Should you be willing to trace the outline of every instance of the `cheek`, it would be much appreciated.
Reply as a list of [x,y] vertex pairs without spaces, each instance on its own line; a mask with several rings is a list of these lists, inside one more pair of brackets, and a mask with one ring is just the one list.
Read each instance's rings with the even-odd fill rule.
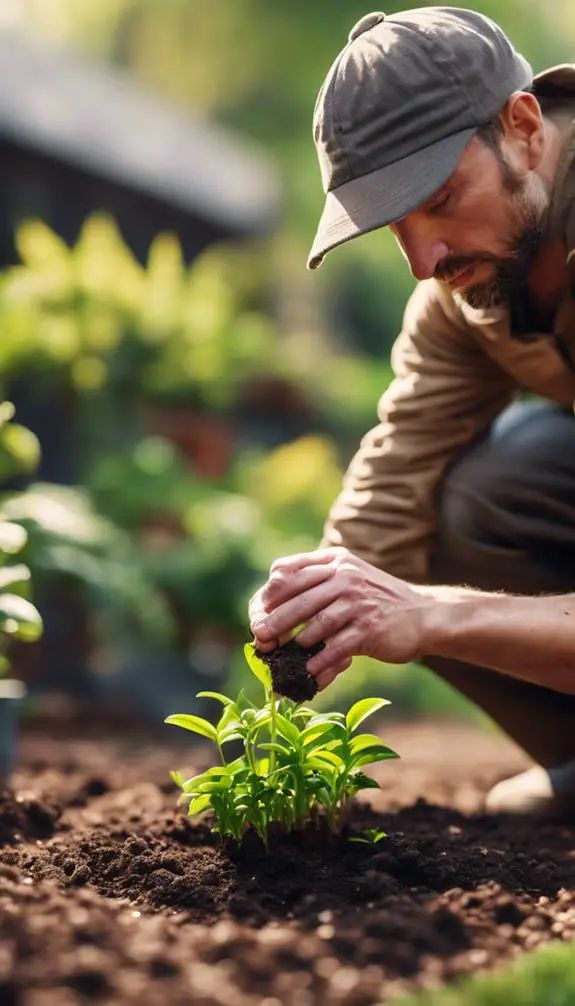
[[480,254],[496,256],[504,251],[513,232],[514,224],[505,201],[495,198],[487,200],[480,200],[475,205],[467,207],[464,213],[460,213],[450,227],[449,242],[455,252],[466,254]]

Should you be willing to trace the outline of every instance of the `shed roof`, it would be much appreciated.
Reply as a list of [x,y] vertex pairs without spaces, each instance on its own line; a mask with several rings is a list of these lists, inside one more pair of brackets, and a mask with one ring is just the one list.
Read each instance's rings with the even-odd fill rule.
[[276,217],[279,205],[278,176],[269,160],[219,127],[187,111],[181,110],[143,89],[126,73],[89,61],[68,50],[43,44],[14,29],[0,30],[0,136],[11,143],[152,198],[189,217],[213,223],[218,229],[234,235],[266,232]]

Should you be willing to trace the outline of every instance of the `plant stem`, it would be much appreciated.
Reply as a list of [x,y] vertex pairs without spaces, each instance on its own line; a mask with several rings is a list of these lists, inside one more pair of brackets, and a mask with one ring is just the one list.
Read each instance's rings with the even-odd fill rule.
[[[274,745],[276,742],[277,734],[276,701],[274,693],[272,691],[270,700],[271,704],[271,729],[270,731],[271,741]],[[272,750],[270,753],[270,764],[269,769],[270,773],[276,769],[276,751]]]
[[247,735],[245,741],[245,752],[251,769],[255,776],[258,774],[257,769],[257,763],[254,754],[254,745],[252,732],[250,731]]

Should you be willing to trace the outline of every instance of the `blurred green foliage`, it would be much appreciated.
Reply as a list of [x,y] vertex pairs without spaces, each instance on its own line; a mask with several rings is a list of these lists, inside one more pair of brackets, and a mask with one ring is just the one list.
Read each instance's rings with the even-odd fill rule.
[[[36,485],[10,502],[11,514],[30,535],[24,555],[45,591],[64,580],[76,586],[88,611],[96,646],[123,645],[133,637],[187,650],[210,629],[232,649],[246,635],[246,602],[276,556],[314,546],[356,440],[375,422],[377,401],[390,379],[389,351],[413,282],[390,236],[378,231],[339,251],[318,274],[307,275],[304,266],[323,200],[311,134],[312,105],[325,74],[355,21],[368,11],[364,0],[293,0],[287,5],[261,0],[211,0],[210,4],[173,0],[24,0],[12,7],[29,29],[42,37],[63,41],[125,70],[165,98],[215,119],[260,143],[276,160],[285,185],[286,210],[274,236],[257,246],[212,249],[186,268],[175,236],[157,236],[144,268],[128,252],[112,220],[97,216],[87,221],[75,248],[68,248],[41,220],[28,221],[18,232],[20,263],[0,276],[0,392],[17,379],[33,385],[38,400],[65,402],[79,457],[75,487]],[[537,68],[571,59],[575,17],[570,0],[557,0],[550,9],[526,0],[481,0],[475,7],[496,19]],[[330,702],[349,704],[347,689],[371,691],[383,672],[386,692],[403,708],[418,711],[429,704],[452,709],[452,693],[419,670],[387,669],[362,659],[330,689]],[[388,14],[404,6],[394,0],[385,6]]]
[[[317,304],[331,331],[354,343],[361,334],[377,353],[388,349],[400,323],[401,311],[413,282],[389,235],[381,231],[339,250],[314,277],[305,276],[305,260],[322,206],[323,199],[311,133],[311,123],[316,94],[329,67],[356,21],[371,9],[365,0],[292,0],[288,3],[271,3],[267,0],[210,0],[210,4],[182,0],[58,0],[22,0],[23,16],[31,29],[42,35],[71,43],[94,56],[130,71],[144,84],[177,104],[203,113],[256,140],[276,157],[284,181],[287,209],[268,266],[290,302],[294,296]],[[476,0],[452,5],[474,8],[495,19],[536,68],[571,60],[575,35],[575,10],[571,0],[556,0],[546,7],[535,0]],[[387,15],[414,5],[391,0],[384,5]]]
[[[31,576],[29,567],[20,559],[28,541],[25,529],[11,519],[9,493],[5,492],[0,495],[0,674],[5,674],[10,667],[9,650],[11,641],[34,642],[41,636],[43,626],[40,614],[31,602]],[[0,406],[0,485],[6,484],[13,476],[35,470],[39,457],[39,445],[35,436],[27,429],[13,422],[14,408],[10,402],[3,402]]]
[[404,1001],[404,1006],[499,1006],[503,1003],[514,1006],[570,1006],[575,1000],[575,960],[572,947],[559,942],[541,947],[499,973],[483,975],[465,980],[454,987],[407,997]]
[[0,372],[4,375],[32,371],[42,380],[55,371],[64,372],[71,386],[86,396],[97,395],[102,388],[118,399],[128,394],[131,403],[140,396],[176,398],[179,392],[185,393],[187,402],[212,407],[230,407],[237,386],[258,360],[264,368],[273,368],[276,353],[266,317],[249,311],[249,299],[257,292],[258,263],[246,250],[206,253],[191,269],[185,270],[177,238],[159,235],[150,250],[147,268],[141,267],[127,249],[112,219],[97,215],[87,220],[75,248],[69,248],[40,220],[28,221],[19,228],[16,244],[22,263],[5,271],[0,284],[0,319],[4,335],[0,348]]

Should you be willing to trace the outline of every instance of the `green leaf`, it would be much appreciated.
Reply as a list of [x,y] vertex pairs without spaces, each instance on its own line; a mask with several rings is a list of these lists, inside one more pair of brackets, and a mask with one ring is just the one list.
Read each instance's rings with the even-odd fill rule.
[[0,524],[0,552],[8,555],[12,555],[21,551],[27,543],[28,537],[26,530],[20,525],[10,521],[2,521]]
[[314,762],[319,761],[335,768],[340,769],[345,766],[344,760],[338,755],[331,751],[323,749],[319,751],[315,750],[311,758],[306,760],[306,764],[311,764]]
[[242,713],[249,709],[254,709],[255,707],[253,703],[246,697],[244,689],[241,689],[236,700],[236,705],[239,711]]
[[274,751],[288,756],[293,754],[293,748],[287,748],[280,744],[276,742],[266,742],[258,745],[258,749],[266,751]]
[[225,767],[226,773],[231,777],[235,777],[245,771],[249,772],[249,766],[245,755],[242,755],[233,761],[228,763]]
[[276,715],[276,724],[277,732],[287,740],[293,747],[298,748],[300,745],[300,739],[301,735],[299,730],[295,723],[291,722],[284,716],[279,711]]
[[222,778],[203,782],[194,789],[200,794],[207,794],[222,793],[229,789],[232,785],[231,781],[227,776],[220,777]]
[[0,402],[0,430],[9,422],[12,420],[15,414],[15,409],[14,404],[8,401]]
[[169,773],[170,776],[175,785],[183,789],[185,781],[185,779],[182,773],[177,771],[171,771]]
[[164,722],[168,724],[177,726],[206,737],[212,741],[217,742],[217,732],[214,726],[206,720],[197,716],[190,714],[174,714],[167,717]]
[[13,423],[3,427],[0,432],[0,482],[21,473],[29,473],[35,470],[38,464],[40,456],[40,447],[38,439],[32,431],[22,426]]
[[340,766],[336,766],[328,762],[324,759],[317,758],[312,754],[306,761],[306,769],[312,769],[315,771],[320,773],[323,780],[329,779],[330,781],[340,772]]
[[228,728],[233,722],[239,730],[241,726],[240,720],[241,714],[236,702],[230,702],[228,705],[224,706],[219,720],[216,725],[216,729],[219,735],[223,730]]
[[398,755],[390,749],[380,746],[365,749],[351,758],[351,765],[354,769],[365,765],[386,760],[398,759]]
[[344,727],[336,721],[325,720],[309,724],[301,731],[301,742],[305,748],[324,737],[331,736],[340,732],[345,736],[346,732]]
[[358,791],[361,789],[381,789],[379,783],[374,779],[359,771],[351,773],[350,777],[350,781],[353,785],[354,789]]
[[269,668],[255,653],[255,645],[247,642],[244,646],[244,654],[249,667],[252,672],[255,676],[263,685],[266,690],[271,690],[271,672]]
[[354,842],[368,844],[376,844],[388,836],[386,832],[376,828],[368,829],[363,837],[355,837],[350,839],[351,842]]
[[30,594],[31,576],[30,569],[24,564],[6,566],[0,569],[0,591],[8,591],[13,594],[17,594],[28,599]]
[[316,711],[308,707],[304,706],[296,706],[294,710],[293,709],[292,719],[300,718],[309,720],[317,716]]
[[198,693],[196,697],[203,697],[212,698],[219,701],[226,706],[233,704],[233,700],[220,693],[215,692],[211,691],[202,691]]
[[228,733],[239,733],[242,738],[245,734],[245,724],[240,722],[238,719],[231,719],[221,727],[219,722],[216,728],[217,737],[220,743],[227,737]]
[[245,735],[236,731],[229,732],[226,729],[226,731],[218,735],[218,743],[221,745],[237,740],[245,740]]
[[396,753],[391,751],[391,749],[384,745],[378,736],[373,734],[362,734],[353,738],[349,745],[350,754],[354,755],[368,748],[380,748],[385,751],[394,754]]
[[208,794],[204,794],[197,797],[190,802],[188,810],[188,816],[194,816],[211,807],[211,796]]
[[356,730],[363,721],[368,717],[385,706],[390,704],[389,700],[380,698],[366,698],[355,703],[349,710],[346,715],[346,724],[348,731],[352,732]]
[[14,594],[0,594],[0,632],[26,642],[35,642],[41,636],[43,629],[43,623],[40,615],[36,608],[26,599]]
[[183,788],[186,793],[192,793],[197,790],[199,791],[199,787],[205,782],[218,778],[227,774],[227,766],[216,766],[209,769],[205,772],[186,780],[185,780]]
[[270,723],[272,716],[270,708],[266,706],[266,708],[260,710],[256,715],[253,720],[252,727],[256,727],[259,729],[264,726]]

